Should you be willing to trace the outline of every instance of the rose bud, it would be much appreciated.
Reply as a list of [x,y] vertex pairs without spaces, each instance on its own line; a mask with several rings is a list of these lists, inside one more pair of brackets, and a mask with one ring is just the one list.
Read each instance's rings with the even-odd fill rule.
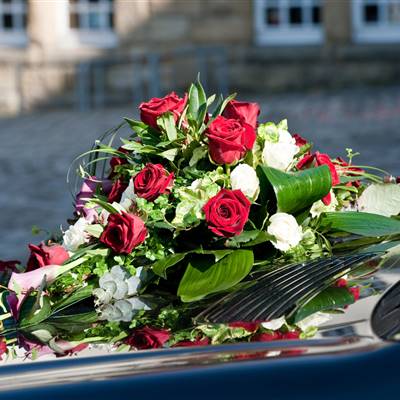
[[148,201],[153,201],[162,194],[169,192],[173,184],[174,174],[172,173],[168,173],[161,164],[148,164],[134,177],[134,191],[137,196],[145,199]]
[[293,139],[294,137],[296,146],[301,147],[307,144],[308,144],[307,140],[300,135],[298,134],[293,134]]
[[256,134],[255,130],[251,125],[236,119],[228,119],[222,116],[218,116],[210,125],[207,130],[206,134],[209,140],[209,153],[212,160],[217,164],[231,164],[238,161],[244,157],[248,151],[252,149],[256,139]]
[[39,246],[34,245],[30,243],[28,246],[31,252],[30,256],[28,260],[26,272],[30,271],[49,265],[62,265],[65,261],[69,259],[69,255],[67,251],[60,245],[56,244],[45,245],[44,243],[40,243]]
[[128,184],[124,182],[120,179],[119,179],[114,182],[114,183],[110,192],[108,196],[108,201],[109,203],[118,202],[121,200],[122,193],[127,189],[128,185]]
[[170,335],[168,331],[163,329],[156,329],[146,326],[146,327],[133,331],[131,335],[126,339],[125,338],[125,343],[140,350],[143,349],[150,349],[161,348],[169,339]]
[[216,235],[224,237],[232,237],[241,233],[248,219],[251,203],[240,190],[233,190],[221,189],[219,193],[208,201],[203,208],[205,215],[208,228]]
[[131,253],[133,249],[142,243],[145,239],[147,234],[147,230],[143,221],[137,216],[123,212],[120,214],[111,214],[108,219],[108,222],[99,240],[118,254],[122,253],[127,254]]
[[186,105],[187,101],[187,94],[185,94],[184,98],[181,98],[173,92],[162,98],[153,98],[147,102],[141,103],[139,107],[141,120],[146,124],[157,130],[159,130],[157,119],[165,113],[170,112],[173,114],[175,122],[179,119]]
[[235,100],[231,100],[226,106],[222,114],[225,117],[231,119],[238,119],[250,125],[254,128],[258,127],[257,126],[257,120],[260,113],[260,106],[256,103],[243,102]]

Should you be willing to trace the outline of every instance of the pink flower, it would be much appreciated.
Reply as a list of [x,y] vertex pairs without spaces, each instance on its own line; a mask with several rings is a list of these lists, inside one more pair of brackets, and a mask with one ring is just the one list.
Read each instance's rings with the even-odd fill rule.
[[83,182],[80,190],[78,194],[76,195],[75,208],[78,213],[82,213],[84,209],[85,204],[91,199],[96,191],[97,186],[99,182],[95,176],[91,176],[93,177],[85,178]]
[[3,338],[1,336],[0,338],[0,360],[2,360],[2,357],[5,353],[6,355],[7,350],[7,346]]

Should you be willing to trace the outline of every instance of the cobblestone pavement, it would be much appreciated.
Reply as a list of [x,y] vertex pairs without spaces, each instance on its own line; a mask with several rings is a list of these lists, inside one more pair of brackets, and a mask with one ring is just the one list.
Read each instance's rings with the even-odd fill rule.
[[[70,111],[35,113],[15,118],[0,119],[0,259],[16,258],[25,261],[27,254],[27,243],[38,242],[42,237],[31,237],[31,226],[36,225],[48,230],[56,230],[72,214],[72,200],[66,181],[66,172],[73,158],[90,147],[94,139],[109,128],[120,122],[121,116],[132,116],[134,109],[124,108],[81,113]],[[290,132],[301,134],[315,143],[320,150],[334,156],[345,153],[344,148],[349,147],[361,152],[357,162],[362,165],[375,165],[400,176],[400,87],[348,89],[333,93],[298,93],[267,96],[253,99],[261,102],[264,113],[262,120],[278,121],[288,117]]]

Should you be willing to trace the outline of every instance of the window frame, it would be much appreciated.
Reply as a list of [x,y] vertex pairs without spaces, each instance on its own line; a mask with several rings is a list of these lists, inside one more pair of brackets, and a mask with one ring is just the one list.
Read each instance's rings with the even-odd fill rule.
[[[118,42],[117,34],[115,32],[115,28],[110,25],[102,27],[98,29],[91,29],[88,26],[88,16],[86,18],[86,27],[79,27],[75,28],[70,25],[71,12],[81,8],[88,14],[92,7],[88,6],[89,0],[83,0],[82,4],[73,4],[68,0],[65,3],[65,22],[67,29],[69,42],[67,46],[75,47],[84,46],[96,48],[112,48],[117,46]],[[103,9],[105,14],[112,12],[114,19],[115,17],[115,1],[103,0],[99,0],[98,7],[93,7]],[[107,17],[107,16],[103,18],[103,22]]]
[[[268,26],[265,22],[265,11],[269,0],[253,0],[255,31],[255,38],[256,44],[265,46],[298,45],[318,45],[324,42],[324,34],[323,23],[315,24],[308,22],[303,23],[298,27],[289,24],[285,21],[284,25],[274,27]],[[298,0],[302,7],[309,5],[312,6],[315,1],[313,0]],[[289,8],[289,0],[280,0],[280,9]],[[322,13],[323,4],[321,1],[320,5]]]
[[[352,14],[353,40],[357,43],[400,43],[400,22],[396,25],[390,25],[384,20],[379,20],[379,16],[376,24],[366,24],[363,17],[364,6],[369,3],[378,5],[379,9],[380,9],[395,1],[391,0],[370,0],[366,1],[362,0],[352,0]],[[400,7],[400,1],[397,0],[399,5]]]
[[[28,41],[27,36],[26,26],[24,26],[24,16],[27,17],[28,6],[27,1],[21,0],[14,0],[10,3],[4,3],[0,0],[0,46],[11,47],[25,47]],[[10,14],[13,16],[13,20],[17,21],[17,24],[11,29],[5,29],[3,25],[3,15]]]

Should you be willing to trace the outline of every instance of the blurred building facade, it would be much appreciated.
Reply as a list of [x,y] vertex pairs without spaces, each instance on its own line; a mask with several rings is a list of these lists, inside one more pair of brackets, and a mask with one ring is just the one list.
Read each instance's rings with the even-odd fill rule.
[[398,83],[400,75],[400,0],[0,0],[0,114],[10,114],[32,109],[37,106],[78,106],[83,109],[95,105],[101,106],[158,94],[175,87],[180,89],[196,76],[196,71],[200,71],[210,87],[222,86],[225,90],[229,84],[236,90],[263,93],[273,90],[296,90],[315,87],[322,88],[350,86],[355,84]]

